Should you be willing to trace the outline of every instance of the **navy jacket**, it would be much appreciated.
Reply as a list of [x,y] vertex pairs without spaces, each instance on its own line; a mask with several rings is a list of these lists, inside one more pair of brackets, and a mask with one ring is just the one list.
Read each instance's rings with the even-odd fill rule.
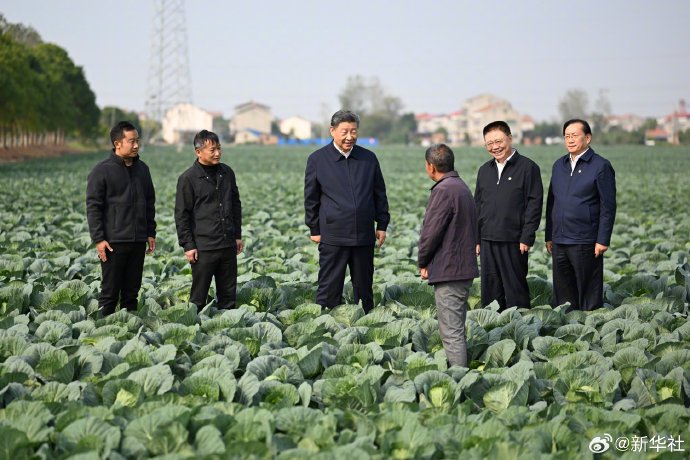
[[111,243],[138,242],[146,242],[148,237],[156,237],[155,204],[155,192],[148,166],[136,156],[131,166],[127,167],[122,159],[112,151],[108,158],[100,162],[93,168],[88,177],[86,195],[86,210],[91,239],[95,243],[105,240]]
[[455,170],[447,173],[432,187],[423,222],[418,245],[418,267],[428,269],[428,284],[443,282],[469,280],[478,276],[478,270],[475,246],[476,238],[476,214],[474,201],[470,190]]
[[504,242],[519,242],[530,246],[534,245],[536,232],[541,221],[543,198],[543,187],[539,167],[535,162],[516,151],[506,163],[499,181],[496,161],[492,159],[481,166],[478,172],[474,197],[478,215],[477,243],[481,240]]
[[321,235],[321,243],[340,246],[356,246],[373,245],[375,241],[375,230],[386,230],[390,220],[385,184],[378,160],[373,152],[355,145],[347,159],[339,152],[332,143],[312,153],[307,160],[304,191],[305,221],[310,230],[311,235]]
[[197,249],[201,251],[212,250],[234,247],[237,239],[241,239],[241,231],[242,219],[241,203],[234,172],[229,166],[221,163],[215,177],[210,177],[197,161],[178,178],[175,205],[175,220],[179,244],[186,251],[193,249]]
[[609,247],[616,213],[616,194],[615,173],[610,162],[597,154],[591,147],[578,161],[572,174],[569,154],[554,162],[547,200],[545,240],[560,244],[589,244],[598,243]]

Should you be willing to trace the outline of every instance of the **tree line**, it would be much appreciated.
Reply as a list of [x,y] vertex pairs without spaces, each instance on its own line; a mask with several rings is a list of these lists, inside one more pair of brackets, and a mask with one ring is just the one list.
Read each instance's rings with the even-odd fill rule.
[[378,79],[374,77],[368,79],[360,75],[349,76],[344,87],[338,95],[340,106],[359,114],[362,127],[362,134],[368,137],[375,137],[384,143],[395,143],[408,144],[416,141],[416,134],[417,126],[415,117],[413,113],[401,113],[404,105],[399,97],[389,94]]
[[[600,89],[592,110],[590,106],[588,93],[581,89],[571,89],[559,100],[558,109],[561,121],[576,118],[589,119],[597,145],[644,144],[646,141],[646,132],[658,127],[657,119],[651,117],[645,118],[638,128],[629,131],[619,126],[611,126],[608,121],[612,113],[611,106],[606,90]],[[562,136],[562,124],[554,121],[546,121],[535,124],[534,130],[524,132],[524,138],[534,140],[538,138],[544,139]],[[678,132],[678,142],[683,145],[690,145],[690,130]]]
[[57,45],[43,42],[40,36],[33,28],[18,24],[10,24],[0,13],[0,110],[0,145],[4,148],[56,145],[64,144],[66,138],[93,139],[98,135],[100,110],[96,104],[96,98],[85,77],[82,68],[75,65],[65,50]]

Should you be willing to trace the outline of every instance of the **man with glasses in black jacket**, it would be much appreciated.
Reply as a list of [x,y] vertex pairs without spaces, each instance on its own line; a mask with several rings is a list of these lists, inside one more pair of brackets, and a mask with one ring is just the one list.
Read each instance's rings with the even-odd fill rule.
[[478,215],[478,226],[476,252],[481,261],[481,303],[485,306],[496,300],[501,311],[514,306],[526,308],[530,307],[530,296],[527,282],[528,262],[528,253],[535,241],[535,234],[541,219],[543,196],[543,186],[538,165],[512,147],[512,135],[508,124],[503,121],[494,121],[484,127],[483,134],[487,151],[493,158],[479,168],[474,197]]

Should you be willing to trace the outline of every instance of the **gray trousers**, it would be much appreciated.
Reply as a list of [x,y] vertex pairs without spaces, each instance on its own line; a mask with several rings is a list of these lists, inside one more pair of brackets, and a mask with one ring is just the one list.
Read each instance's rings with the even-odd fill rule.
[[467,352],[465,323],[468,304],[469,291],[472,284],[471,280],[453,281],[434,284],[436,303],[440,334],[445,352],[451,366],[467,367]]

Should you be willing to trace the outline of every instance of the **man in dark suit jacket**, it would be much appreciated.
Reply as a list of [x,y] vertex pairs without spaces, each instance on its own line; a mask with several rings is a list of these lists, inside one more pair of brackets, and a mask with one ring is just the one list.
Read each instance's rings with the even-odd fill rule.
[[573,309],[592,310],[603,306],[603,255],[609,246],[616,213],[616,195],[615,174],[610,162],[597,154],[589,147],[592,137],[591,128],[585,120],[573,119],[566,122],[563,129],[566,146],[569,154],[557,160],[553,166],[546,207],[546,228],[545,237],[547,250],[553,256],[553,277],[555,304],[560,305],[569,301]]
[[484,126],[483,133],[487,150],[493,158],[479,168],[474,197],[478,215],[478,225],[476,253],[481,256],[481,300],[484,307],[496,299],[501,311],[514,306],[530,308],[530,295],[527,281],[528,265],[528,253],[535,241],[535,234],[541,220],[543,197],[543,186],[538,165],[512,147],[512,135],[508,124],[503,121],[495,121]]
[[362,301],[363,309],[367,312],[373,308],[373,268],[374,245],[377,240],[380,247],[384,243],[390,218],[384,180],[378,160],[373,152],[356,145],[360,117],[349,111],[340,110],[332,116],[330,131],[333,142],[311,154],[306,164],[304,193],[305,201],[305,221],[310,230],[311,240],[319,245],[319,261],[320,265],[316,303],[329,308],[342,304],[342,294],[346,266],[349,266],[355,301]]

